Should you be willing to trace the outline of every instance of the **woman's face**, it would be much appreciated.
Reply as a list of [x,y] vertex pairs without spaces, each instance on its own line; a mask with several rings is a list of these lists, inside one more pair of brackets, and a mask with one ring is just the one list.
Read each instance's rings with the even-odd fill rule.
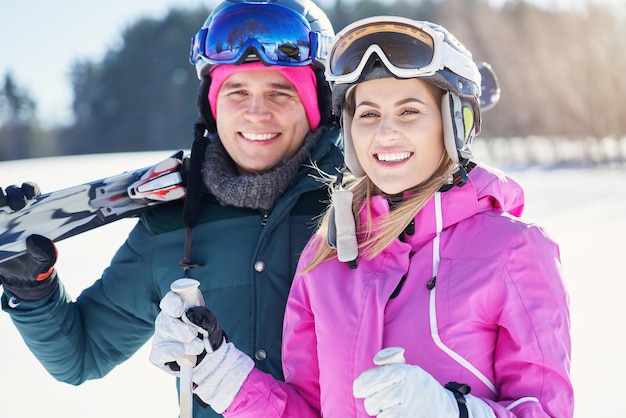
[[425,181],[435,172],[441,161],[444,150],[442,120],[440,106],[442,91],[436,87],[419,79],[406,79],[385,78],[362,82],[355,87],[355,111],[351,126],[352,139],[358,159],[366,174],[379,189],[388,194],[396,194],[411,188]]

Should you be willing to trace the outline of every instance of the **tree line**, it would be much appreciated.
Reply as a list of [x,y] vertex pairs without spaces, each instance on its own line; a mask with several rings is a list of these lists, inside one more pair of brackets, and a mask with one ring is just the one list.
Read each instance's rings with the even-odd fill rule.
[[[478,139],[540,136],[592,140],[626,137],[626,121],[623,102],[626,95],[626,78],[621,75],[626,68],[626,53],[622,43],[626,36],[626,24],[602,6],[589,5],[585,13],[554,13],[521,1],[512,1],[499,8],[492,7],[487,0],[399,0],[392,4],[383,4],[373,0],[350,2],[336,0],[333,6],[325,9],[336,31],[357,19],[381,14],[396,15],[440,23],[458,37],[473,53],[475,59],[490,62],[498,75],[502,91],[501,101],[496,107],[483,115],[483,131]],[[192,126],[197,117],[196,100],[199,83],[193,67],[188,61],[190,38],[201,26],[211,10],[203,7],[191,9],[173,9],[162,19],[140,19],[124,31],[122,45],[108,51],[100,61],[79,61],[74,63],[71,72],[74,120],[71,124],[44,129],[38,121],[35,102],[24,87],[16,85],[11,74],[5,74],[0,85],[0,160],[59,155],[189,148],[192,138]]]

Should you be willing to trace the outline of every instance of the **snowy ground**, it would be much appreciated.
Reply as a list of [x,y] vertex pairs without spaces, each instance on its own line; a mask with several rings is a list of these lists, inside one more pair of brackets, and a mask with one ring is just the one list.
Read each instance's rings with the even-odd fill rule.
[[[525,187],[527,199],[526,217],[546,227],[553,237],[560,243],[566,281],[571,299],[573,351],[572,376],[576,391],[576,418],[596,417],[611,418],[623,417],[623,409],[618,405],[622,395],[622,382],[626,372],[626,323],[622,321],[626,278],[623,265],[626,231],[626,176],[625,170],[595,169],[509,168],[509,173]],[[3,418],[84,417],[99,418],[128,417],[175,418],[178,412],[173,378],[148,363],[149,346],[145,346],[132,358],[103,379],[89,382],[77,387],[57,382],[47,374],[25,346],[6,314],[0,312],[0,354],[2,361],[0,372],[0,414]],[[149,153],[70,157],[0,163],[0,186],[31,180],[38,182],[45,192],[152,164],[169,156],[169,151]],[[58,271],[73,296],[96,280],[134,222],[125,220],[59,243]]]

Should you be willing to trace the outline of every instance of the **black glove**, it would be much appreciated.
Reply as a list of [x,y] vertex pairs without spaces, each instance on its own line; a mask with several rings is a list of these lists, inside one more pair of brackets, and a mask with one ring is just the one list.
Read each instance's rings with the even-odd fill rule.
[[7,206],[13,211],[17,211],[25,207],[27,201],[38,197],[41,193],[39,186],[35,183],[31,182],[24,182],[21,187],[14,185],[8,186],[4,192],[0,187],[0,207]]
[[173,292],[169,292],[162,301],[161,305],[162,311],[156,319],[155,333],[153,337],[153,348],[150,356],[151,362],[166,371],[170,370],[176,372],[180,372],[180,367],[176,360],[172,358],[171,348],[172,343],[182,345],[181,335],[186,333],[175,332],[179,326],[188,327],[184,322],[188,321],[200,328],[196,336],[203,341],[205,350],[196,357],[196,366],[200,364],[207,354],[220,348],[226,336],[213,312],[204,306],[199,306],[188,308],[184,315],[186,319],[181,321],[175,312],[171,311],[168,307],[177,305],[164,302],[180,297]]
[[0,263],[0,283],[12,294],[19,299],[25,301],[35,301],[43,299],[55,290],[58,283],[57,276],[54,268],[57,258],[57,252],[54,244],[51,240],[40,235],[31,235],[26,240],[27,253]]
[[[217,350],[221,345],[225,337],[225,334],[213,312],[205,306],[190,307],[186,312],[187,319],[194,324],[206,330],[208,334],[207,337],[213,351]],[[202,339],[202,334],[198,336]]]

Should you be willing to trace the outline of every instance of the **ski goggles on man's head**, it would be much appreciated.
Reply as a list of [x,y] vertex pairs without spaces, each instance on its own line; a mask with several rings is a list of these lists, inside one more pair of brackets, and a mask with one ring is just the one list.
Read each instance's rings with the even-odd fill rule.
[[307,21],[299,14],[286,7],[270,4],[261,4],[255,7],[248,3],[233,5],[217,13],[209,27],[202,28],[192,39],[190,62],[195,65],[201,59],[213,65],[226,64],[240,64],[247,60],[260,60],[268,65],[303,66],[310,64],[315,60],[326,58],[332,38],[313,31]]
[[371,56],[375,53],[387,69],[399,78],[409,78],[432,75],[446,67],[461,76],[470,80],[476,80],[477,71],[471,57],[445,42],[443,34],[436,31],[424,23],[404,18],[387,16],[383,18],[377,17],[362,20],[347,27],[337,34],[331,48],[326,69],[326,77],[328,81],[338,83],[352,83],[358,80]]

